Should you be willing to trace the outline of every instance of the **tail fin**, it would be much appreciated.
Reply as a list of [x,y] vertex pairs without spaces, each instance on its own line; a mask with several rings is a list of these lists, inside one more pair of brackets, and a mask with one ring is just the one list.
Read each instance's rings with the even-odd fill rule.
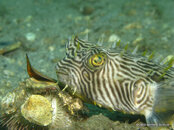
[[149,118],[145,118],[147,119],[147,123],[157,124],[158,125],[163,124],[167,126],[168,125],[174,125],[174,78],[167,80],[159,85],[155,93],[156,93],[154,99],[153,111],[150,117]]
[[173,78],[169,80],[167,80],[159,85],[156,92],[154,103],[154,109],[156,112],[165,111],[174,111],[174,78]]

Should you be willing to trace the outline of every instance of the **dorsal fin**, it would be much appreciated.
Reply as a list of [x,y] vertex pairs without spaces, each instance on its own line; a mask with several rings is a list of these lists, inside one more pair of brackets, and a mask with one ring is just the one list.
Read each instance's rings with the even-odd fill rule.
[[58,82],[56,80],[45,75],[38,71],[34,68],[31,66],[29,59],[27,54],[26,53],[27,67],[27,71],[29,76],[34,78],[40,81],[52,82],[56,82],[54,83]]

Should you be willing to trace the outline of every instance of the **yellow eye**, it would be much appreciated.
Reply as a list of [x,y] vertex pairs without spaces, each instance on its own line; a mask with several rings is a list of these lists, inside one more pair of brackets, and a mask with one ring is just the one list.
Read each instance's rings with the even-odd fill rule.
[[94,54],[94,55],[90,57],[89,61],[90,65],[95,66],[93,67],[98,67],[104,64],[105,60],[105,57],[107,57],[103,54]]

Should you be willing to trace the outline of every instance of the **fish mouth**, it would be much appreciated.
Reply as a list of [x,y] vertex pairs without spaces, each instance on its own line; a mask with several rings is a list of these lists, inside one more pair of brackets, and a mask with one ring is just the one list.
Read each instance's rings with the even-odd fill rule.
[[67,75],[68,77],[68,73],[63,71],[58,70],[55,72],[59,75]]
[[68,81],[69,79],[69,74],[67,72],[58,70],[55,72],[57,73],[57,77],[59,82],[62,82],[66,84],[70,81]]
[[66,69],[62,69],[57,62],[56,71],[57,75],[65,75],[65,76],[69,75],[68,71]]

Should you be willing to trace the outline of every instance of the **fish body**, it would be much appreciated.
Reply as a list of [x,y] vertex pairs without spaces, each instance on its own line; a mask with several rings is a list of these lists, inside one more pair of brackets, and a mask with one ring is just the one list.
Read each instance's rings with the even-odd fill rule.
[[[174,81],[174,72],[171,68],[166,69],[166,66],[160,65],[149,61],[145,58],[140,56],[135,56],[128,54],[122,52],[124,51],[113,51],[109,49],[104,49],[100,46],[95,45],[79,39],[76,36],[74,39],[69,41],[66,45],[66,56],[62,60],[58,62],[56,66],[56,70],[59,82],[62,82],[68,85],[75,93],[87,101],[100,106],[118,111],[122,111],[128,113],[139,114],[143,114],[146,118],[147,123],[152,124],[157,124],[162,123],[164,118],[156,112],[158,108],[161,110],[168,111],[169,104],[167,103],[166,99],[162,98],[167,96],[170,101],[170,109],[174,115],[174,101],[171,99],[174,99],[174,85],[166,88],[168,82]],[[164,105],[164,107],[159,107],[162,102],[168,105]]]

